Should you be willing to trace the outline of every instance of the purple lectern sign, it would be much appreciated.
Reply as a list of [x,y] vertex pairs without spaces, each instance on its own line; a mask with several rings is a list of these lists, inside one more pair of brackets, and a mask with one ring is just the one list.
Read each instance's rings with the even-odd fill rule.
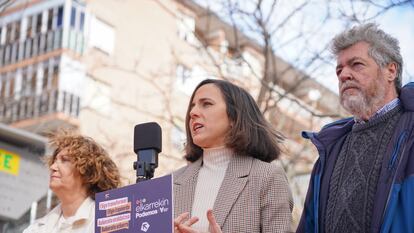
[[173,233],[173,211],[172,188],[172,175],[162,177],[137,183],[137,184],[127,186],[117,189],[107,191],[96,194],[95,200],[96,204],[95,211],[95,233],[107,233],[111,232],[124,233],[137,233],[141,232],[148,233]]

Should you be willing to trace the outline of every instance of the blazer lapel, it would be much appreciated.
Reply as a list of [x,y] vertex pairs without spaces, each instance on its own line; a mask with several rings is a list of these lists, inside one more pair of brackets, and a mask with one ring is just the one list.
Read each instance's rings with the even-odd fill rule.
[[222,227],[226,219],[238,197],[246,185],[251,168],[253,160],[253,158],[245,156],[235,155],[233,159],[230,162],[223,181],[220,188],[216,199],[214,205],[214,213],[218,224]]
[[174,211],[175,211],[174,215],[177,216],[185,212],[189,212],[191,214],[192,207],[194,199],[194,195],[197,182],[198,175],[202,162],[202,158],[188,165],[186,169],[182,173],[177,175],[177,177],[174,177],[174,195],[175,195],[174,199],[176,203],[174,203]]

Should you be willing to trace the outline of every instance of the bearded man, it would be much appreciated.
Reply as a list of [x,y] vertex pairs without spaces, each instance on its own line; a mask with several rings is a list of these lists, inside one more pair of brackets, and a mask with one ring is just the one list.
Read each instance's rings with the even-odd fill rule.
[[337,60],[336,73],[339,83],[340,104],[354,116],[325,125],[319,133],[303,132],[304,137],[311,140],[319,152],[319,158],[314,166],[301,220],[297,232],[333,233],[338,232],[372,233],[383,232],[414,232],[414,82],[401,87],[403,61],[400,51],[398,40],[381,30],[374,24],[370,23],[354,27],[338,35],[333,39],[331,49]]

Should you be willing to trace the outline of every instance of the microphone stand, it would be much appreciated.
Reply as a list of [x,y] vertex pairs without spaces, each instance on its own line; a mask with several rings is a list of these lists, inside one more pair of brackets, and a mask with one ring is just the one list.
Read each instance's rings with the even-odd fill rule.
[[136,177],[137,175],[136,183],[143,181],[149,180],[149,179],[153,178],[155,169],[158,165],[158,158],[157,153],[155,150],[151,149],[147,149],[145,150],[139,150],[137,153],[137,161],[134,162],[133,167],[135,171],[136,169]]

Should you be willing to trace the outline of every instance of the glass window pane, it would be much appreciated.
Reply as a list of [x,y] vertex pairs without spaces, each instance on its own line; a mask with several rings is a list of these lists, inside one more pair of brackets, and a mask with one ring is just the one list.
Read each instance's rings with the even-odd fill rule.
[[46,90],[48,89],[49,77],[49,64],[45,62],[43,65],[44,68],[43,73],[44,76],[42,84],[42,90]]
[[36,93],[37,76],[37,70],[34,70],[32,76],[31,82],[30,85],[30,89],[29,93],[32,94]]
[[85,16],[84,12],[81,12],[80,17],[80,31],[83,31],[84,27],[84,20]]
[[63,18],[63,8],[62,6],[58,8],[57,25],[58,28],[62,26]]
[[1,98],[5,98],[6,97],[5,92],[6,94],[6,80],[4,79],[2,80],[0,80],[1,81],[1,85],[0,96]]
[[48,15],[47,28],[48,31],[53,29],[53,21],[54,11],[53,9],[49,9],[48,11]]
[[33,16],[29,16],[27,20],[27,25],[26,34],[26,38],[30,38],[34,35],[32,35],[32,30]]
[[39,34],[41,31],[42,19],[42,15],[41,13],[37,15],[36,24],[36,34]]
[[52,84],[52,89],[57,89],[58,85],[58,79],[59,71],[59,67],[58,65],[60,64],[55,64],[53,68],[52,81],[51,86]]
[[7,96],[13,97],[14,95],[14,78],[13,78],[9,76],[10,80],[9,78],[9,86],[10,84],[9,89],[9,95]]
[[70,23],[71,21],[70,25],[73,27],[75,27],[76,17],[76,8],[74,7],[72,7],[71,12],[71,16],[70,20],[71,18]]
[[21,21],[17,21],[16,23],[15,21],[15,28],[14,32],[15,30],[14,37],[14,41],[18,41],[20,36],[20,25]]
[[5,43],[7,44],[11,42],[12,40],[11,36],[12,34],[12,23],[9,23],[6,27],[6,39]]

